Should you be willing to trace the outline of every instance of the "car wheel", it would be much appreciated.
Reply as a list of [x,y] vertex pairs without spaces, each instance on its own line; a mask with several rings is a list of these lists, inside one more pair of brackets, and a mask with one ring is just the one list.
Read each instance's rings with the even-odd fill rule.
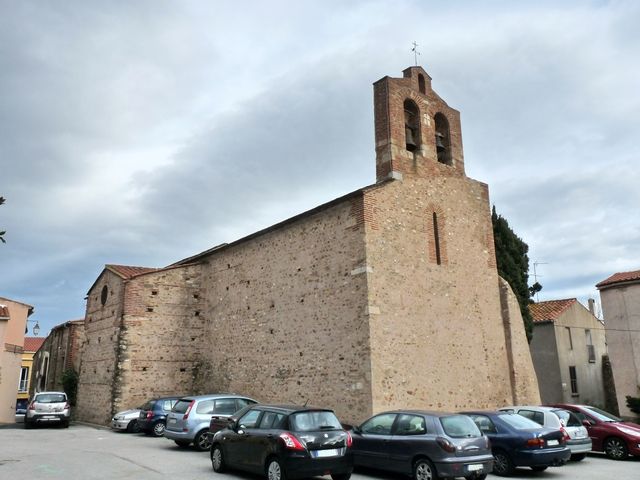
[[153,426],[152,430],[152,434],[157,437],[159,437],[163,436],[165,428],[165,425],[163,421],[157,421]]
[[607,457],[616,460],[625,460],[628,456],[628,450],[626,445],[624,441],[617,437],[609,437],[604,443],[604,451]]
[[540,472],[544,471],[549,467],[545,466],[532,466],[531,469],[536,472]]
[[266,473],[268,480],[286,480],[286,475],[279,460],[275,457],[271,457],[267,462]]
[[331,474],[331,476],[332,480],[349,480],[351,476],[351,473],[346,473],[344,474]]
[[62,428],[68,428],[69,426],[69,421],[63,421],[61,425]]
[[211,458],[213,470],[218,473],[221,473],[225,471],[226,467],[222,450],[220,445],[216,445],[212,447],[211,454]]
[[581,453],[579,454],[575,454],[571,455],[570,459],[577,462],[581,461],[586,457],[586,453]]
[[126,430],[129,433],[136,433],[140,432],[140,427],[136,419],[129,421]]
[[497,450],[493,452],[494,462],[493,473],[497,475],[504,476],[508,476],[512,474],[514,470],[514,466],[512,461],[508,454],[501,450]]
[[208,434],[208,430],[202,430],[195,436],[194,441],[194,445],[198,451],[204,451],[209,450],[211,445],[211,441]]
[[420,459],[415,462],[413,470],[413,476],[414,480],[437,480],[438,478],[435,469],[429,460],[425,459]]

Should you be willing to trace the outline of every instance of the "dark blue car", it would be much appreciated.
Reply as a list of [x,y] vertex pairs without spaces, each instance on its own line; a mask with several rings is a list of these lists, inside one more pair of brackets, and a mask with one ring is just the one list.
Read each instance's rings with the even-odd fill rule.
[[164,397],[151,400],[145,403],[141,408],[138,420],[139,429],[145,433],[158,437],[163,436],[166,425],[166,421],[167,415],[180,397]]
[[542,471],[551,466],[561,466],[567,462],[571,454],[570,450],[565,443],[564,434],[559,430],[542,427],[538,424],[518,414],[506,412],[478,412],[463,412],[472,418],[481,431],[490,439],[494,459],[493,474],[508,476],[514,472],[515,468],[520,466],[529,467],[535,471]]

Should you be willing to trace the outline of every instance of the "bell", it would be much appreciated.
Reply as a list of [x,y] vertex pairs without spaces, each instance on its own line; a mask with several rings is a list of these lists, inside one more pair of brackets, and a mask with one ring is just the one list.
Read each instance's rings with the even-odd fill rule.
[[413,135],[413,131],[409,126],[405,126],[406,148],[408,151],[412,151],[416,150],[417,146],[414,139]]
[[436,148],[438,152],[442,152],[446,149],[445,145],[443,141],[443,137],[444,137],[440,132],[436,132],[435,136],[436,144]]

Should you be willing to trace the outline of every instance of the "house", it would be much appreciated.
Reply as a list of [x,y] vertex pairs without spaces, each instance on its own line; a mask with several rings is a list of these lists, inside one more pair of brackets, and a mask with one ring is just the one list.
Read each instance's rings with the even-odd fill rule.
[[26,409],[29,397],[29,389],[33,372],[33,359],[35,352],[40,348],[46,337],[24,337],[24,343],[21,368],[19,379],[18,392],[16,405],[16,409]]
[[593,301],[589,302],[591,309],[586,308],[574,298],[539,302],[529,306],[533,319],[533,329],[530,349],[543,403],[575,403],[605,406],[605,396],[603,380],[603,355],[607,353],[604,325],[593,313]]
[[11,299],[0,297],[0,423],[11,423],[15,422],[16,397],[20,375],[25,332],[28,318],[34,311],[32,306]]
[[29,391],[31,396],[38,391],[64,391],[63,380],[64,371],[71,370],[78,373],[80,369],[81,349],[84,339],[84,320],[80,319],[65,322],[52,328],[49,334],[43,341],[33,358],[33,369],[31,386]]
[[616,273],[595,285],[599,289],[605,324],[608,347],[614,376],[620,414],[625,417],[636,418],[635,414],[631,412],[626,403],[626,396],[640,397],[640,270]]
[[374,84],[376,182],[241,239],[212,248],[163,268],[107,265],[88,291],[77,413],[85,421],[106,424],[115,411],[131,407],[154,395],[234,391],[268,402],[307,403],[334,407],[340,417],[352,423],[380,410],[399,407],[450,410],[492,408],[510,403],[539,403],[539,393],[518,304],[508,284],[497,275],[488,186],[466,176],[459,113],[433,91],[430,76],[420,67],[409,67],[400,78],[384,77]]

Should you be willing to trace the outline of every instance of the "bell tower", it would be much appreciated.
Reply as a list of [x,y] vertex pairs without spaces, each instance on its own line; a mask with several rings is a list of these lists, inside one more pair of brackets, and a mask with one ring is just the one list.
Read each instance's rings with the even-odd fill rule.
[[459,111],[448,106],[432,89],[430,76],[421,67],[415,66],[404,69],[402,78],[393,78],[386,76],[374,83],[374,101],[376,160],[376,176],[378,182],[389,178],[400,179],[412,175],[425,177],[439,175],[465,176]]

